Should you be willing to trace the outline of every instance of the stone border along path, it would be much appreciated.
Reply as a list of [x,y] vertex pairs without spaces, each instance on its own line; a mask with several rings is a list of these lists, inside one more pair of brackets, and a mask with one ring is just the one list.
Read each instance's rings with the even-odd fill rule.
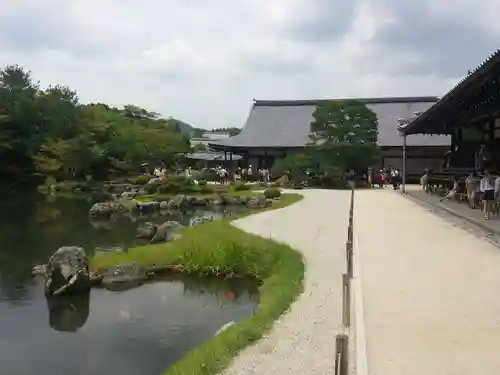
[[233,222],[235,226],[250,233],[275,240],[289,245],[303,254],[306,267],[304,291],[298,298],[289,311],[280,318],[266,337],[254,345],[244,349],[223,374],[228,375],[245,375],[249,374],[262,375],[320,375],[333,374],[335,358],[335,335],[342,332],[341,324],[342,320],[342,275],[345,271],[345,247],[351,190],[307,190],[295,191],[290,192],[304,194],[303,200],[283,209],[256,214]]
[[498,248],[453,224],[397,192],[386,190],[360,190],[356,192],[354,218],[354,241],[356,258],[361,270],[360,280],[363,288],[364,317],[369,374],[384,375],[468,375],[472,374],[497,375],[500,371],[500,357],[497,352],[500,345],[500,252]]

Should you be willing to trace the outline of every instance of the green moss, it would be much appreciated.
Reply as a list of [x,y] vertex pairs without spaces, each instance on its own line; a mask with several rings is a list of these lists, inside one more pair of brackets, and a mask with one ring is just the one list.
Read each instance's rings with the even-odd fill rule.
[[[229,275],[236,274],[250,276],[261,280],[260,293],[260,304],[256,313],[232,326],[204,344],[196,348],[166,370],[165,375],[212,375],[218,373],[228,366],[232,359],[240,350],[261,338],[301,292],[303,287],[304,266],[301,254],[288,246],[247,233],[232,226],[229,219],[225,219],[201,225],[197,227],[183,229],[183,236],[179,240],[169,243],[137,247],[126,253],[108,253],[100,254],[91,260],[91,269],[107,268],[131,261],[136,261],[146,265],[168,264],[181,266],[188,272],[192,273],[216,275]],[[284,207],[300,200],[302,196],[295,194],[284,194],[279,202],[258,212]],[[231,217],[231,220],[257,212],[256,211]]]

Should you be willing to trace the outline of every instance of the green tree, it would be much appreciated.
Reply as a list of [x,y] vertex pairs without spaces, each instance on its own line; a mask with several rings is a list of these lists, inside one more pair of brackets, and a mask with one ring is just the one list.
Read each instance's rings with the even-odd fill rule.
[[0,178],[13,182],[23,179],[33,180],[35,176],[63,179],[79,179],[88,174],[104,179],[109,169],[118,170],[124,172],[137,171],[142,163],[177,162],[178,155],[190,151],[189,139],[179,128],[179,124],[188,125],[178,120],[160,118],[159,114],[131,104],[121,108],[114,108],[102,103],[97,103],[82,105],[79,101],[77,93],[65,86],[55,85],[43,90],[39,86],[33,79],[31,73],[16,65],[12,65],[0,70]]
[[378,125],[377,115],[362,102],[357,100],[344,100],[342,101],[332,101],[318,105],[313,114],[313,120],[311,124],[311,143],[308,151],[315,163],[324,169],[335,165],[345,172],[351,169],[359,170],[364,169],[372,165],[380,155],[380,151],[377,145]]

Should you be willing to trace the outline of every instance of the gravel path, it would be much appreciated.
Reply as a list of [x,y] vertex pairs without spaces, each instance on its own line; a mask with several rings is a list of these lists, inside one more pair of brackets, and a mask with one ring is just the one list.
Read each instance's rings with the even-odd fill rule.
[[234,222],[236,226],[248,232],[288,244],[303,253],[306,264],[305,291],[292,306],[290,311],[277,321],[269,335],[256,344],[242,351],[226,371],[226,375],[266,374],[309,375],[324,375],[333,373],[335,350],[335,336],[341,329],[341,276],[345,269],[345,244],[347,232],[350,191],[307,190],[300,193],[306,197],[301,201],[284,209],[257,214]]
[[500,252],[498,248],[453,224],[423,207],[393,191],[364,190],[356,192],[355,209],[355,252],[361,271],[361,283],[363,287],[364,319],[369,373],[384,375],[462,375],[476,374],[491,375],[500,373],[500,357],[497,352],[500,345]]

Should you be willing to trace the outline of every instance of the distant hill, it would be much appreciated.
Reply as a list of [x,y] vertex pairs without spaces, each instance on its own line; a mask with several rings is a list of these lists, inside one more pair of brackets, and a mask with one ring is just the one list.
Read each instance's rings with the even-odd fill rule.
[[170,118],[168,121],[171,123],[174,123],[183,134],[190,136],[194,128],[193,126],[180,120],[174,118]]

